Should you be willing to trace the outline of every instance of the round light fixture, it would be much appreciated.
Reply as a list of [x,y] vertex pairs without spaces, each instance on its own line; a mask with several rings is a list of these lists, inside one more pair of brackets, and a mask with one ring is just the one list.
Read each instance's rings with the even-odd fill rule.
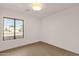
[[42,4],[38,3],[33,3],[32,6],[33,10],[34,10],[38,11],[42,9]]

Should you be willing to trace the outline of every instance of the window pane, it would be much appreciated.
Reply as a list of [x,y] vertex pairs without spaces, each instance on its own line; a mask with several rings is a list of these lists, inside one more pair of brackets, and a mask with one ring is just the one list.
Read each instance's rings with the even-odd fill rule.
[[21,20],[16,20],[15,23],[15,38],[23,38],[23,21]]
[[9,40],[14,39],[14,20],[12,19],[4,18],[4,40]]

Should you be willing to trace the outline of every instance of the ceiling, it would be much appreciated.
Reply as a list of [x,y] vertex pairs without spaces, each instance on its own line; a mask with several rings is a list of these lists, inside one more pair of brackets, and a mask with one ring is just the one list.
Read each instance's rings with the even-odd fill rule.
[[41,19],[48,16],[49,15],[56,14],[54,13],[60,12],[69,8],[79,5],[79,4],[75,3],[76,4],[72,3],[68,4],[70,3],[45,3],[41,4],[44,6],[42,6],[42,10],[38,11],[34,11],[31,7],[32,4],[30,3],[2,3],[1,2],[0,7],[11,9],[14,10],[25,13],[27,14],[35,17]]

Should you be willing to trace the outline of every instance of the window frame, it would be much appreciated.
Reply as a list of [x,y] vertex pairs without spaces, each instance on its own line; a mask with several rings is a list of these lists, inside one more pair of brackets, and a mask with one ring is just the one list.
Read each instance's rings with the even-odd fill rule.
[[[11,19],[15,20],[14,21],[14,37],[13,35],[14,39],[10,39],[13,40],[17,39],[16,36],[16,27],[15,29],[16,25],[15,21],[18,20],[22,21],[23,25],[22,24],[23,29],[22,38],[24,38],[24,20],[16,18],[4,17],[3,18],[3,41],[7,41],[4,39],[4,18]],[[19,39],[21,39],[20,37]]]

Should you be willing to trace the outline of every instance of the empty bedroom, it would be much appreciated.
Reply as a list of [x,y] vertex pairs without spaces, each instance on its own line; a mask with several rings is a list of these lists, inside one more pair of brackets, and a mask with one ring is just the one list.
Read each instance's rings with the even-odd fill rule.
[[79,3],[0,3],[0,56],[79,56]]

